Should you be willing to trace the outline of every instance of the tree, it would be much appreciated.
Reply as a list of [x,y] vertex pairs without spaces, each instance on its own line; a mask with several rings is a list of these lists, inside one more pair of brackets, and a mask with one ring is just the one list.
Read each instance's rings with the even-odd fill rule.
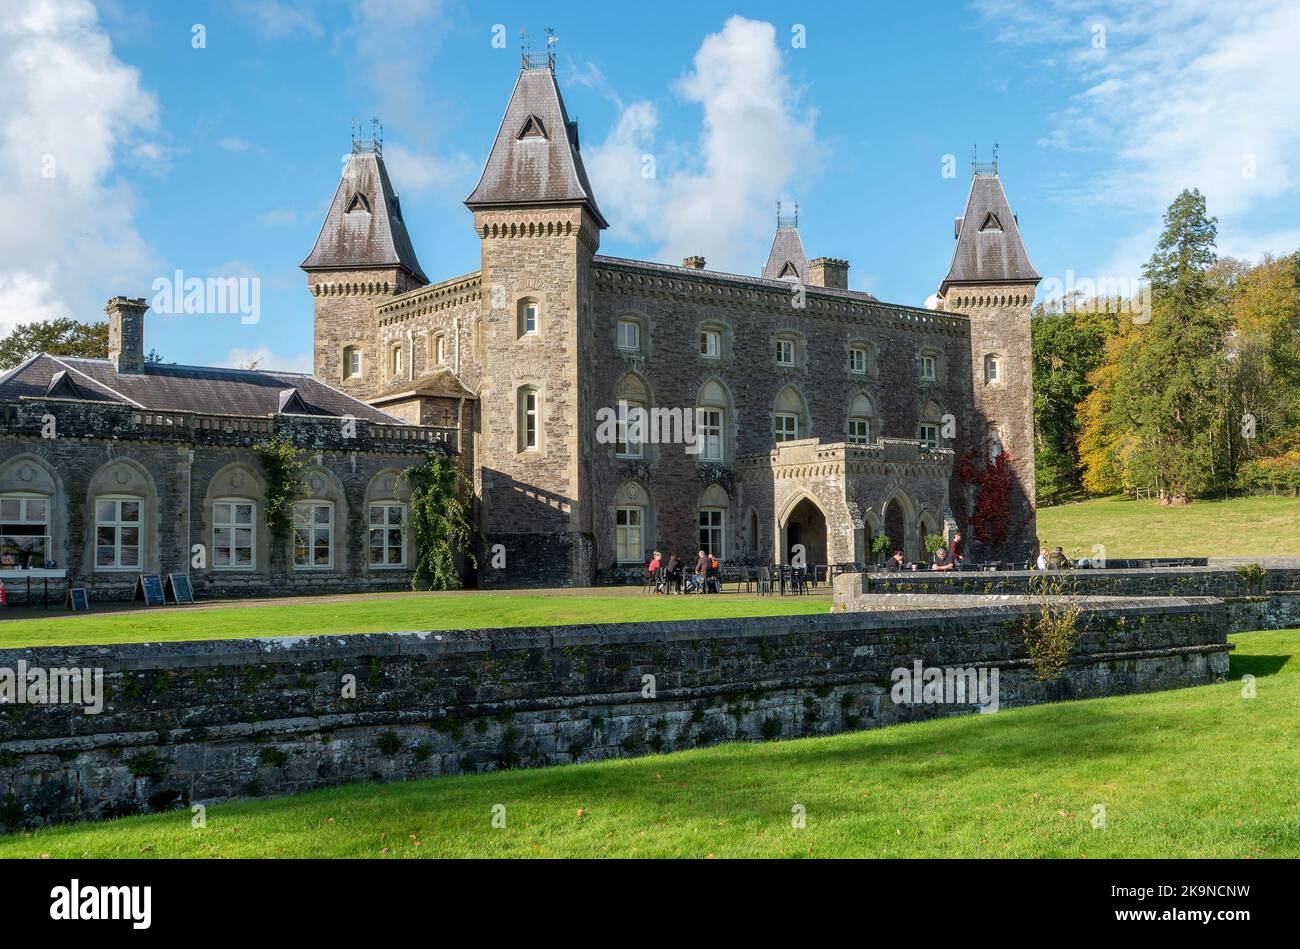
[[87,324],[64,317],[49,321],[18,324],[0,343],[0,369],[13,368],[35,355],[45,353],[56,356],[72,356],[94,358],[106,358],[108,354],[108,324],[104,322]]
[[1165,230],[1143,274],[1152,285],[1152,322],[1136,328],[1131,343],[1121,350],[1109,400],[1107,425],[1111,433],[1132,432],[1132,439],[1122,460],[1127,484],[1154,484],[1163,499],[1178,502],[1220,486],[1228,472],[1216,464],[1216,437],[1221,441],[1225,406],[1222,385],[1224,325],[1214,305],[1216,288],[1208,273],[1215,262],[1216,219],[1207,216],[1204,197],[1197,190],[1183,191],[1164,214]]
[[423,463],[409,467],[402,473],[402,479],[410,488],[410,521],[417,543],[416,566],[411,589],[420,589],[422,584],[433,589],[457,589],[463,585],[458,561],[462,558],[476,566],[478,562],[471,549],[478,536],[467,500],[471,491],[468,481],[454,459],[431,450]]

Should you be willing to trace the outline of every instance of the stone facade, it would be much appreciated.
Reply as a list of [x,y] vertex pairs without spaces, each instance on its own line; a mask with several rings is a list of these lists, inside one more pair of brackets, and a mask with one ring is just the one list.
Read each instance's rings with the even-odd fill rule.
[[894,670],[914,665],[998,669],[1000,707],[1188,686],[1217,680],[1229,670],[1222,601],[1204,598],[1109,601],[1088,608],[1085,633],[1061,679],[1040,683],[1027,665],[1018,629],[1032,605],[975,605],[733,620],[84,647],[0,651],[0,668],[102,669],[106,698],[102,714],[90,715],[69,705],[13,705],[0,718],[0,824],[13,828],[158,810],[243,796],[288,793],[353,781],[379,781],[604,759],[737,741],[823,735],[975,710],[971,704],[895,704],[891,695]]
[[[800,543],[809,562],[868,562],[873,539],[883,534],[912,561],[924,558],[924,537],[966,527],[975,489],[957,479],[955,460],[1007,453],[1014,461],[1013,528],[1002,549],[977,551],[980,556],[1025,559],[1036,549],[1032,459],[1032,393],[1029,310],[1037,277],[1027,265],[1011,274],[984,271],[979,252],[942,282],[940,311],[897,306],[848,289],[848,261],[827,257],[806,260],[796,218],[782,217],[763,277],[710,272],[698,255],[678,267],[599,255],[603,219],[583,168],[577,137],[548,64],[526,61],[478,187],[467,201],[481,250],[480,271],[428,285],[403,230],[341,209],[391,202],[379,146],[358,146],[363,156],[348,166],[316,249],[303,265],[315,296],[317,368],[324,378],[403,418],[429,423],[434,410],[462,425],[461,449],[475,486],[479,523],[489,546],[505,552],[505,567],[480,570],[480,585],[585,584],[615,576],[660,550],[690,558],[704,545],[724,561],[788,563]],[[700,454],[651,438],[639,446],[603,437],[598,415],[621,405],[705,413],[717,429]],[[1022,249],[1015,219],[996,184],[1000,240]],[[986,174],[977,174],[967,218],[985,212]],[[977,233],[982,244],[992,231],[977,220],[958,243],[957,261]],[[381,289],[372,295],[320,291],[339,282]],[[347,347],[359,350],[364,369],[351,378]],[[986,357],[998,359],[997,378],[988,378]]]

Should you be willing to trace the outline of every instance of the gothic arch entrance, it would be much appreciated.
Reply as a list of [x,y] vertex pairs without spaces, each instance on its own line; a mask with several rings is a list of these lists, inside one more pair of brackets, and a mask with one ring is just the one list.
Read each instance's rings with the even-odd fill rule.
[[789,509],[781,525],[782,544],[781,549],[782,563],[791,564],[796,544],[804,547],[804,563],[808,565],[823,565],[827,563],[827,527],[825,515],[812,499],[805,495]]
[[896,549],[904,549],[906,554],[907,539],[906,532],[906,516],[902,506],[897,498],[889,500],[884,512],[884,533],[889,539],[889,548],[883,556],[890,557]]

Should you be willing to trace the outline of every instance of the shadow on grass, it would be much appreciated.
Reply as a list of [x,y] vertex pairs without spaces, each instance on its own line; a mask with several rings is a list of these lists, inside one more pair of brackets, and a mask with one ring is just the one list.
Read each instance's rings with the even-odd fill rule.
[[1230,677],[1238,678],[1249,673],[1257,678],[1276,674],[1283,668],[1292,657],[1288,655],[1235,655],[1230,656]]

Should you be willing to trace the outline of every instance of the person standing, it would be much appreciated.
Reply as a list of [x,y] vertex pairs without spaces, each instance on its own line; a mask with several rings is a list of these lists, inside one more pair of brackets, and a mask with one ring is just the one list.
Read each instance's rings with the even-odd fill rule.
[[966,561],[962,533],[958,531],[953,534],[948,549],[948,559],[953,568],[963,565]]

